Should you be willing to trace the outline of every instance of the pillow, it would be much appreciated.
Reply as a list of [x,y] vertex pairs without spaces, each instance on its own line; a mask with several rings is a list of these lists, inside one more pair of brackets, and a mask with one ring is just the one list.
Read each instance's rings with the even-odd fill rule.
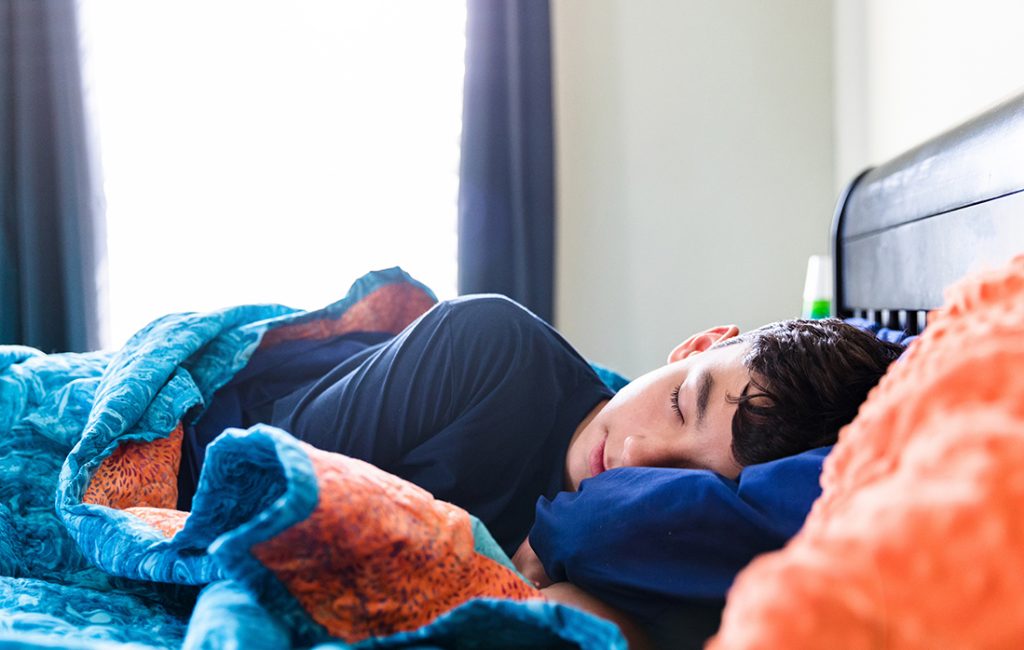
[[822,472],[823,493],[801,531],[783,551],[760,557],[741,573],[729,595],[720,632],[710,648],[775,648],[880,647],[892,648],[1017,647],[1024,636],[1024,519],[1019,512],[1024,500],[1024,372],[1024,255],[1002,269],[969,277],[947,291],[945,309],[930,315],[928,328],[874,389],[853,422],[844,429]]
[[677,616],[680,605],[713,604],[713,624],[699,638],[700,643],[715,630],[725,594],[737,573],[758,554],[780,548],[800,527],[820,491],[819,478],[823,461],[831,446],[745,468],[735,482],[707,470],[631,467],[617,468],[583,481],[578,492],[562,492],[551,500],[540,498],[529,540],[552,581],[567,580],[630,616],[647,629],[657,628]]
[[860,329],[874,334],[877,338],[887,342],[900,344],[905,347],[914,341],[917,337],[916,335],[909,335],[906,331],[881,327],[881,325],[871,320],[858,317],[852,317],[843,319],[846,324],[852,325]]

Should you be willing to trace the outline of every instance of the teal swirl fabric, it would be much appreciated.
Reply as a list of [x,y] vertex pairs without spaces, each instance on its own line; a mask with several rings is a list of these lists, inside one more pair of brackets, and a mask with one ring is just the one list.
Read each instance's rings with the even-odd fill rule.
[[[305,518],[317,504],[317,484],[307,457],[288,433],[265,426],[225,433],[210,447],[191,514],[180,531],[169,537],[129,512],[83,501],[95,470],[125,441],[150,441],[167,437],[181,421],[197,417],[214,392],[240,370],[258,345],[350,327],[398,327],[404,317],[388,319],[391,312],[409,311],[409,296],[432,303],[434,294],[397,268],[363,276],[342,300],[318,312],[302,312],[280,305],[248,305],[210,313],[171,314],[152,322],[117,352],[48,355],[24,346],[0,346],[0,648],[363,648],[421,648],[471,644],[483,647],[626,647],[614,626],[572,609],[553,604],[476,599],[417,630],[350,646],[329,637],[267,569],[254,558],[249,548]],[[507,563],[482,529],[477,547]]]

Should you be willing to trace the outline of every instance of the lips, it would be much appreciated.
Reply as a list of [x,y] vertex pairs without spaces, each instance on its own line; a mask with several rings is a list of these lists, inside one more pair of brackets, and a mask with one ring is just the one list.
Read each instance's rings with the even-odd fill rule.
[[603,439],[600,443],[593,448],[590,454],[589,460],[591,476],[595,476],[605,471],[606,469],[604,458],[606,439]]

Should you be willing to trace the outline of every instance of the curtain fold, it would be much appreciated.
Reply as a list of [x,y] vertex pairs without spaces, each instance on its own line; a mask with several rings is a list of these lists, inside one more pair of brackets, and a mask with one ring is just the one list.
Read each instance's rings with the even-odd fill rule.
[[499,292],[512,297],[549,322],[553,315],[555,199],[550,16],[549,0],[467,0],[466,62],[459,200],[459,293]]
[[74,0],[0,0],[0,342],[29,345],[47,351],[83,351],[97,348],[100,344],[97,274],[104,238],[100,192],[95,191],[95,180],[85,116],[76,5]]

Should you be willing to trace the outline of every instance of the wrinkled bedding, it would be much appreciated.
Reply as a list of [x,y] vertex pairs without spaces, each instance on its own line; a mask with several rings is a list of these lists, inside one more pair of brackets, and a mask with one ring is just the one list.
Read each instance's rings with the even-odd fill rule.
[[175,314],[154,321],[117,352],[48,355],[22,346],[0,346],[0,648],[406,647],[464,647],[626,647],[615,627],[576,610],[544,601],[516,573],[482,525],[463,511],[364,463],[310,448],[279,429],[258,425],[247,431],[229,430],[210,446],[191,514],[174,510],[182,423],[193,421],[216,390],[238,372],[257,348],[299,338],[320,338],[353,331],[399,331],[436,301],[430,291],[396,268],[362,277],[341,301],[314,313],[273,305],[244,306],[207,314]]

